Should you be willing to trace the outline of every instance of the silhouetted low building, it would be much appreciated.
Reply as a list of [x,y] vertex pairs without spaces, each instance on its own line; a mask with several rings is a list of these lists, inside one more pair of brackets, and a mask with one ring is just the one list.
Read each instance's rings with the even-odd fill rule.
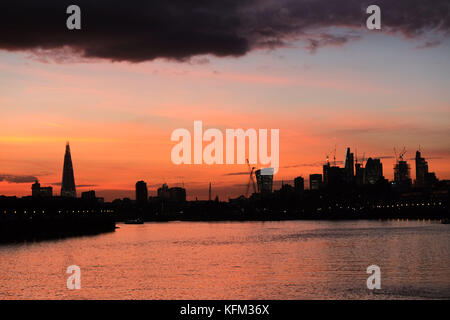
[[186,189],[181,187],[175,187],[169,188],[167,184],[163,184],[162,187],[158,188],[157,193],[157,198],[154,200],[161,201],[167,201],[177,203],[182,203],[186,202]]
[[41,187],[37,179],[36,181],[32,186],[32,197],[52,197],[53,195],[53,188],[51,187]]
[[281,194],[285,196],[290,195],[291,195],[296,191],[294,187],[288,184],[285,184],[283,183],[279,191],[280,193]]
[[167,184],[163,184],[162,187],[158,188],[157,193],[158,198],[160,198],[162,200],[169,200],[170,198],[169,188],[168,188]]
[[430,188],[434,187],[440,181],[437,178],[435,173],[433,172],[427,172],[425,176],[425,187]]
[[320,190],[322,187],[322,175],[320,174],[311,174],[310,176],[310,180],[309,182],[310,186],[310,190]]
[[171,202],[173,202],[182,203],[186,201],[186,191],[184,188],[178,187],[171,187],[173,188],[169,188],[169,198]]
[[300,192],[304,191],[304,178],[300,176],[294,179],[294,187],[297,192],[300,191]]
[[88,191],[82,192],[81,197],[82,199],[89,200],[96,200],[96,194],[94,190],[90,190]]

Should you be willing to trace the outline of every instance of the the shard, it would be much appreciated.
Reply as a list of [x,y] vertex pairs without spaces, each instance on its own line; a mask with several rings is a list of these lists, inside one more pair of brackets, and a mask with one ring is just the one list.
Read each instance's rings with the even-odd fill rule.
[[69,144],[67,141],[64,159],[64,163],[62,180],[61,189],[61,196],[63,197],[67,197],[76,198],[76,193],[74,175],[72,162],[70,148]]

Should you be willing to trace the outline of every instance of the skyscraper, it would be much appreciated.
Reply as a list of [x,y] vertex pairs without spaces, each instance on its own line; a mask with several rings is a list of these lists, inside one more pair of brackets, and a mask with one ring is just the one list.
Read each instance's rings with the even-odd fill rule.
[[69,142],[67,142],[66,147],[64,159],[64,163],[62,180],[61,189],[61,196],[63,197],[67,197],[76,198],[76,192],[74,176],[73,168],[70,149]]
[[329,177],[329,173],[331,166],[329,162],[327,160],[327,163],[323,165],[323,183],[324,185],[328,185]]
[[355,163],[355,179],[356,185],[360,187],[364,184],[365,184],[365,168],[364,168],[362,163]]
[[272,192],[273,182],[273,168],[262,168],[264,169],[259,169],[255,171],[255,174],[257,181],[258,192],[264,194],[268,194]]
[[346,178],[345,172],[346,168],[341,168],[337,166],[330,166],[330,165],[329,161],[327,164],[323,165],[323,180],[322,187],[337,188],[341,187],[345,184]]
[[429,172],[428,163],[425,159],[426,158],[421,157],[421,152],[417,150],[415,159],[416,171],[416,177],[415,186],[419,188],[429,188],[436,184],[438,180],[434,172]]
[[415,158],[416,172],[416,186],[419,187],[424,187],[426,184],[426,177],[428,173],[428,164],[425,158],[421,157],[421,152],[417,150]]
[[[394,168],[394,181],[396,185],[404,187],[410,187],[412,183],[410,176],[410,168],[406,161],[402,160],[399,160],[396,164]],[[366,164],[366,168],[367,170],[367,166]]]
[[354,179],[354,154],[350,152],[350,148],[347,148],[347,150],[345,162],[345,179],[347,183],[353,183]]
[[136,196],[136,200],[138,204],[146,204],[148,201],[148,190],[146,182],[142,181],[138,181],[135,186]]
[[363,180],[365,184],[376,184],[384,179],[383,174],[383,168],[380,159],[373,159],[369,157],[366,163],[366,165],[364,169],[364,178]]

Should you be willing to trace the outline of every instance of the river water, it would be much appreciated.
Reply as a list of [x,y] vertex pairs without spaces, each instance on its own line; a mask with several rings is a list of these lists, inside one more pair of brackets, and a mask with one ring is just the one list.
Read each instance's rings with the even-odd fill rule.
[[[305,221],[257,222],[176,222],[135,225],[118,224],[119,228],[113,233],[48,241],[0,245],[0,299],[423,299],[450,299],[450,225],[441,224],[437,221],[396,221]],[[78,265],[81,271],[81,290],[68,290],[66,281],[69,276],[66,272],[69,265]],[[366,284],[369,274],[365,271],[369,265],[378,265],[381,271],[381,289],[369,290]]]

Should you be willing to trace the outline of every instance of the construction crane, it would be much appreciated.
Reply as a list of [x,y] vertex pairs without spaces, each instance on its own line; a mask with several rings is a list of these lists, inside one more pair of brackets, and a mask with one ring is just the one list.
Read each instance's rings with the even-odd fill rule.
[[336,146],[335,144],[334,149],[333,162],[333,166],[336,166]]
[[250,187],[250,183],[251,184],[253,188],[253,192],[256,193],[256,187],[254,179],[254,171],[255,167],[251,167],[248,159],[246,159],[247,164],[249,172],[249,180],[247,185],[246,192],[245,196],[248,197]]
[[211,201],[212,201],[212,192],[211,181],[209,184],[209,196],[208,200]]
[[[359,158],[358,160],[358,154],[356,149],[355,151],[355,165],[358,164],[360,164],[360,168],[364,168],[364,163],[366,159],[365,154],[365,152],[363,152],[362,158]],[[362,162],[359,162],[360,161]]]
[[404,155],[405,155],[407,151],[405,147],[404,147],[402,151],[399,156],[399,158],[402,162],[404,159]]
[[405,147],[404,146],[402,150],[398,155],[396,149],[394,146],[395,160],[396,162],[401,161],[403,161],[404,157],[404,155],[405,155],[407,151]]
[[[331,150],[331,152],[333,155],[333,165],[336,166],[336,145],[335,145],[333,150]],[[326,163],[329,164],[329,153],[327,153],[326,156]]]

